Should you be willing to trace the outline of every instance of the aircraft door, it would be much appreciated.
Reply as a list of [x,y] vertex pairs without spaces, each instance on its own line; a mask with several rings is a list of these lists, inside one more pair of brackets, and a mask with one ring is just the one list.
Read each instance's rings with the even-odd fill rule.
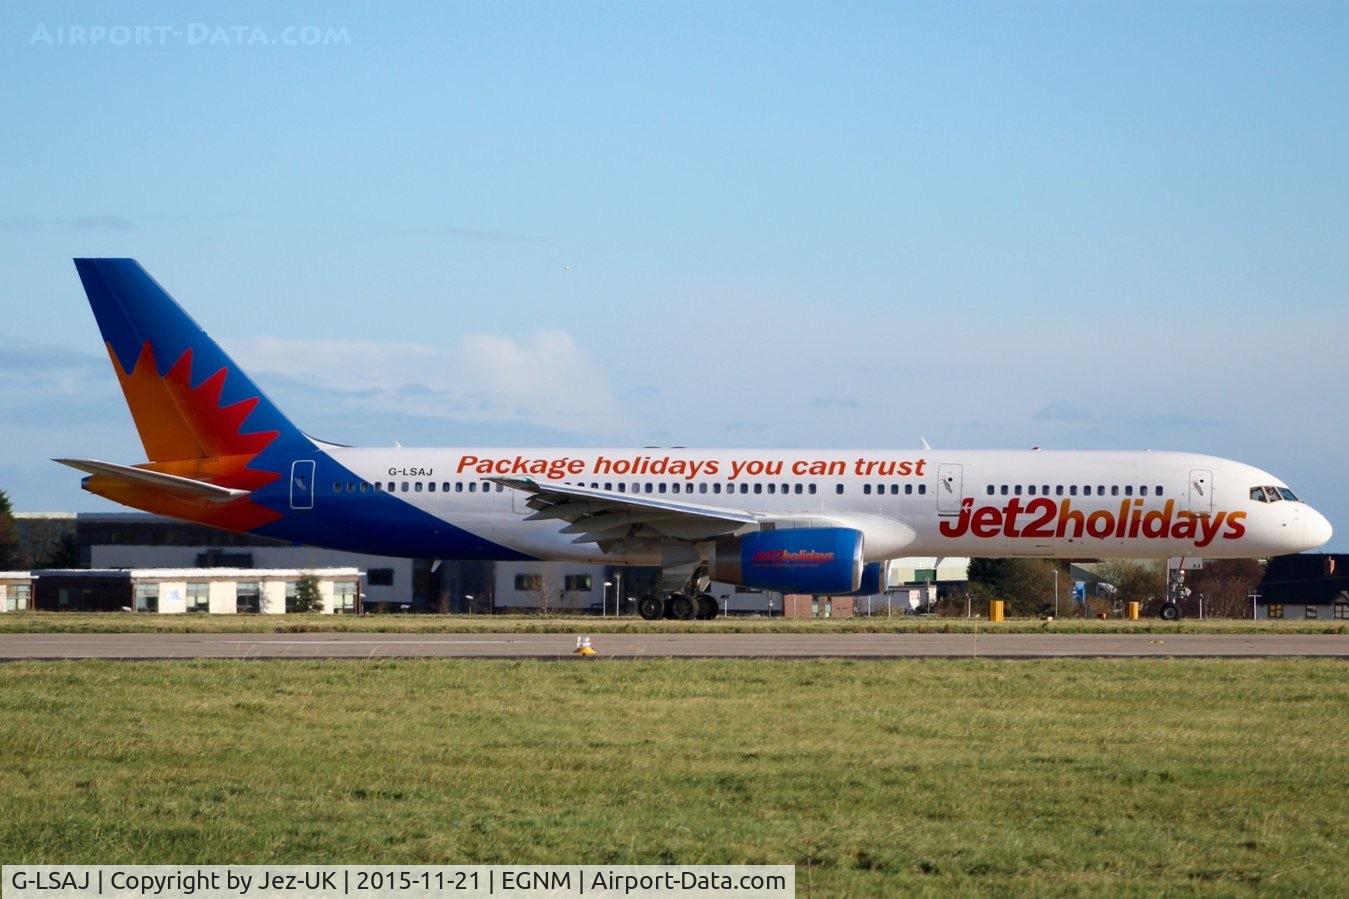
[[961,464],[951,463],[941,463],[938,468],[938,482],[936,486],[938,497],[938,511],[940,515],[957,515],[960,511],[961,502],[963,498],[963,470]]
[[1188,490],[1188,507],[1191,512],[1203,514],[1211,513],[1213,509],[1213,476],[1211,470],[1202,469],[1190,470]]
[[298,460],[292,463],[290,486],[290,505],[293,510],[312,510],[314,505],[314,483],[316,463],[312,460]]

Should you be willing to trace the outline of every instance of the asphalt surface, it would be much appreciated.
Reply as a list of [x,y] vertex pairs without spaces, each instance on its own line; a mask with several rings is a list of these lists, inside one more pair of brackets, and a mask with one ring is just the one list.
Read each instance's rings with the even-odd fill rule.
[[[590,637],[599,658],[901,658],[924,657],[1048,658],[1079,657],[1312,657],[1349,658],[1349,635],[1256,634],[1252,635],[1208,634],[1158,635],[1138,634],[686,634],[597,634]],[[575,659],[576,636],[561,634],[412,634],[318,633],[306,634],[0,634],[0,659],[203,659],[405,658],[409,657]]]

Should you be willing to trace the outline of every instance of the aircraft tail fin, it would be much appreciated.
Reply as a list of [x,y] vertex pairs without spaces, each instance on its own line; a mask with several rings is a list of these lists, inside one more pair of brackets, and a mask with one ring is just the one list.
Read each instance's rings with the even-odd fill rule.
[[224,457],[254,457],[275,443],[312,445],[223,350],[134,259],[77,258],[75,264],[149,460],[155,462]]

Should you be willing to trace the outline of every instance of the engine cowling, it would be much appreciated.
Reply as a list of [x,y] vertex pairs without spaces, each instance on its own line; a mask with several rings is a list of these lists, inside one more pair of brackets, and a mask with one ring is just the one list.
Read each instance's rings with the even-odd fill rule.
[[863,571],[863,532],[848,528],[794,528],[750,533],[740,537],[720,538],[715,542],[709,563],[710,576],[715,581],[780,592],[820,595],[850,593],[860,588]]
[[885,578],[887,562],[874,562],[865,564],[858,588],[846,595],[868,596],[883,593],[886,587]]

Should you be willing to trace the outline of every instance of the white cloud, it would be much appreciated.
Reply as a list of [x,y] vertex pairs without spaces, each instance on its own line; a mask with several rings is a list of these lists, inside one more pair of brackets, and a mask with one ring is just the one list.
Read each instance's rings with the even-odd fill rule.
[[359,408],[462,421],[524,422],[570,432],[612,433],[618,409],[604,374],[566,332],[546,331],[520,337],[486,334],[464,335],[451,351],[420,344],[349,340],[310,340],[268,337],[231,341],[227,348],[245,370],[263,376],[273,374],[333,392],[335,402]]

